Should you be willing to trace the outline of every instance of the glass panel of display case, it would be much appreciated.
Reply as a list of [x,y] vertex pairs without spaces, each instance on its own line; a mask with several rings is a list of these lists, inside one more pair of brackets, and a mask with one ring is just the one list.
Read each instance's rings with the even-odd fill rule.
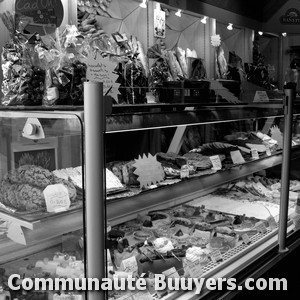
[[[79,112],[21,111],[17,109],[6,110],[0,111],[0,215],[0,258],[1,276],[7,277],[13,274],[20,275],[20,278],[29,277],[49,278],[62,277],[79,277],[84,275],[84,242],[83,211],[84,207],[83,140],[83,114]],[[4,284],[3,288],[10,293],[11,299],[22,299],[25,294],[29,297],[40,297],[39,299],[52,299],[55,291],[50,292],[26,291],[22,289],[15,291],[8,288],[6,280],[0,280]]]

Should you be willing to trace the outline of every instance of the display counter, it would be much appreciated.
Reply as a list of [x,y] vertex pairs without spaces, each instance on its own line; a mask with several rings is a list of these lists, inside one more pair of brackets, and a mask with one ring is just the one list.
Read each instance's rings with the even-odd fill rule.
[[[105,205],[108,228],[106,247],[112,255],[107,263],[109,269],[119,275],[126,259],[133,258],[136,262],[137,269],[124,271],[129,274],[142,271],[147,274],[175,270],[182,277],[203,277],[207,278],[236,277],[239,283],[243,281],[240,273],[259,262],[266,253],[276,253],[266,261],[272,264],[281,254],[273,250],[278,248],[278,221],[280,217],[280,176],[276,170],[277,166],[281,167],[283,154],[282,135],[285,112],[282,103],[265,103],[254,105],[213,105],[207,106],[193,105],[177,106],[167,105],[145,106],[128,106],[122,112],[120,107],[114,107],[106,117],[105,141],[106,172],[106,194]],[[34,276],[29,270],[33,268],[42,277],[49,271],[47,263],[56,265],[51,274],[57,277],[79,276],[85,273],[83,266],[71,268],[70,256],[73,262],[85,261],[85,237],[93,238],[85,232],[84,161],[84,115],[82,110],[61,110],[57,107],[21,110],[7,107],[0,111],[1,135],[0,154],[1,194],[0,198],[1,252],[0,261],[8,276],[13,272]],[[298,178],[291,178],[290,195],[288,207],[287,241],[296,234],[295,208],[298,196]],[[150,289],[149,293],[155,298],[172,299],[198,299],[195,290],[187,292],[168,292],[163,295]],[[50,196],[44,193],[47,187],[57,188],[57,184],[66,191],[71,204],[61,208],[58,199],[61,195],[55,189]],[[297,165],[300,152],[298,137],[293,133],[291,154],[292,166]],[[189,262],[187,256],[194,246],[200,251],[204,262],[199,265]],[[172,251],[166,255],[157,253],[156,240],[172,242]],[[125,295],[116,291],[108,292],[109,299],[117,299],[122,296],[132,300],[132,294]],[[201,164],[193,158],[187,159],[189,153],[202,154]],[[300,113],[299,105],[295,103],[293,112],[295,124]],[[174,163],[176,159],[189,166],[188,172]],[[243,159],[237,162],[231,152],[237,151]],[[49,205],[49,196],[58,205],[53,210]],[[212,156],[218,156],[219,169],[212,161]],[[145,240],[151,245],[149,252],[145,252]],[[149,256],[159,267],[149,266]],[[208,290],[203,290],[201,294],[203,298],[210,294]],[[215,247],[216,238],[223,244]],[[134,168],[128,168],[130,160],[134,164]],[[254,143],[254,135],[260,132],[259,136]],[[26,188],[35,193],[27,195]],[[12,293],[17,298],[23,299],[21,295]],[[228,140],[233,135],[241,138]],[[17,192],[26,186],[21,195]],[[27,259],[35,266],[28,266]],[[118,168],[121,161],[121,177]],[[292,245],[300,243],[297,238]],[[96,196],[92,201],[100,201]],[[252,209],[259,205],[261,209]],[[123,177],[126,170],[128,177]]]

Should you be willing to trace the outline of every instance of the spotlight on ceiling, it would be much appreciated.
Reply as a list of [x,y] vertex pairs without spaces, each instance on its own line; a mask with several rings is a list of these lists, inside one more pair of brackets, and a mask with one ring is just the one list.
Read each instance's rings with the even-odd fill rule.
[[263,35],[263,32],[262,31],[258,31],[259,36],[260,35]]
[[178,10],[175,14],[177,17],[181,17],[181,11],[183,10],[179,9]]
[[141,4],[139,6],[143,8],[146,8],[147,6],[147,0],[143,0]]
[[228,30],[233,30],[233,24],[231,23],[229,23],[227,27]]
[[201,19],[201,23],[206,24],[207,22],[207,16],[205,16]]

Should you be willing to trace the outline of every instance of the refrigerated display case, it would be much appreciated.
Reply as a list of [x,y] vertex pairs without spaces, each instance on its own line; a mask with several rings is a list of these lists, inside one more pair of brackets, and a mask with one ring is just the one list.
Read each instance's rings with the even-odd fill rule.
[[[272,183],[280,183],[280,177],[283,149],[278,147],[269,152],[261,151],[256,158],[251,156],[251,151],[243,155],[243,163],[233,163],[226,153],[221,169],[197,169],[184,178],[180,172],[170,176],[163,167],[164,177],[158,180],[149,173],[139,173],[152,179],[145,179],[142,189],[138,180],[133,184],[120,180],[123,189],[108,191],[109,177],[106,178],[105,202],[99,202],[100,197],[94,196],[90,207],[104,206],[108,233],[104,243],[112,255],[111,262],[107,269],[118,275],[122,261],[126,258],[135,257],[138,273],[168,272],[176,270],[179,275],[188,277],[192,269],[186,259],[186,252],[193,244],[205,251],[205,264],[198,266],[192,275],[209,278],[237,277],[241,283],[246,270],[254,266],[259,266],[262,260],[269,265],[285,253],[278,253],[278,224],[280,209],[283,203],[277,193],[272,202],[260,194],[253,198],[252,205],[261,205],[262,209],[255,209],[252,216],[247,209],[250,205],[245,197],[245,212],[227,207],[231,202],[227,199],[225,205],[218,207],[214,201],[223,197],[220,188],[227,191],[239,182],[251,180],[255,177],[278,179]],[[102,228],[94,228],[89,232],[85,232],[84,172],[84,119],[82,110],[74,111],[56,108],[16,109],[6,107],[0,111],[1,133],[0,155],[1,171],[1,204],[0,213],[1,225],[0,262],[6,276],[15,273],[25,276],[55,276],[67,277],[89,275],[82,262],[86,260],[85,245],[91,245],[83,238],[96,239]],[[155,165],[164,165],[156,159],[161,155],[175,151],[178,156],[183,156],[186,150],[200,149],[204,144],[224,143],[224,137],[235,132],[263,132],[267,134],[274,125],[282,133],[285,113],[283,102],[240,105],[213,105],[207,106],[192,104],[167,105],[163,104],[113,106],[112,111],[105,116],[106,124],[104,132],[106,169],[112,170],[115,162],[139,162],[145,170],[143,159],[152,158]],[[49,212],[45,200],[45,193],[34,201],[30,191],[37,189],[36,193],[41,193],[47,188],[57,184],[67,188],[71,202],[68,208],[57,208]],[[211,225],[204,216],[219,217],[213,221],[224,221],[234,235],[226,236],[226,246],[221,249],[212,249],[210,243],[216,236],[211,235],[213,226],[203,230],[204,223]],[[172,240],[175,250],[165,256],[144,252],[145,238],[137,235],[137,231],[151,233],[152,238],[146,240],[152,246],[156,239],[165,238]],[[292,199],[288,201],[287,240],[292,239],[291,249],[299,242],[293,217],[297,199]],[[150,290],[151,297],[167,299],[187,299],[200,298],[194,291],[179,291],[162,294]],[[171,222],[165,227],[179,226],[183,234],[173,237],[177,232],[157,228],[148,229],[145,220],[154,222],[167,215]],[[237,231],[232,222],[236,216],[244,216],[256,226],[245,232],[247,236],[242,237],[243,233]],[[292,135],[294,142],[290,158],[297,164],[300,153],[297,136]],[[296,102],[293,113],[295,123],[300,114],[299,106]],[[107,296],[116,299],[122,295],[114,291]],[[27,295],[10,293],[17,298],[25,300]],[[188,228],[193,240],[183,238]],[[134,293],[123,297],[130,299],[140,296]],[[210,294],[207,289],[200,294],[203,298]],[[23,205],[23,199],[27,199],[32,205]],[[18,195],[19,189],[24,187],[23,194]],[[121,238],[112,234],[125,233]],[[197,131],[198,144],[190,143],[195,141]],[[41,299],[49,299],[40,292]],[[184,229],[186,218],[190,223]],[[187,138],[192,131],[193,139]],[[154,263],[149,265],[148,256]],[[40,182],[39,174],[44,174]],[[211,250],[217,250],[213,256]],[[124,245],[125,238],[129,244]],[[151,217],[156,213],[156,219]],[[275,218],[269,219],[270,214]],[[50,296],[52,300],[54,291]]]

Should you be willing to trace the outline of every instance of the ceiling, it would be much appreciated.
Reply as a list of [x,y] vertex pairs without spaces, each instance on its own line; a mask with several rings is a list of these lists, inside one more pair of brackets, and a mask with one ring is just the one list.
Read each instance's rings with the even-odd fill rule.
[[206,3],[232,12],[261,22],[265,22],[269,20],[285,3],[290,0],[253,0],[249,1],[241,0],[198,0],[198,1]]

